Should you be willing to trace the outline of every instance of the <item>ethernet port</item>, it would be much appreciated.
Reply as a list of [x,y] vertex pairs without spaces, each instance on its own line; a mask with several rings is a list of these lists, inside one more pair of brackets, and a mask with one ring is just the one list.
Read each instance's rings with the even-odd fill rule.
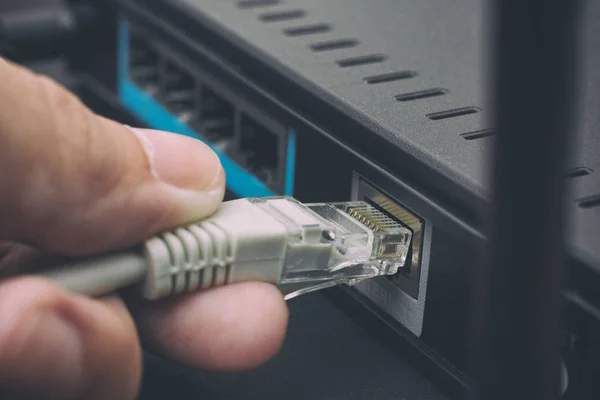
[[419,288],[422,253],[424,221],[398,202],[374,186],[362,179],[358,181],[358,200],[364,200],[393,220],[401,224],[412,232],[412,241],[405,266],[394,275],[387,277],[390,280],[397,286],[413,297],[417,299]]
[[198,127],[201,134],[206,138],[214,142],[215,145],[224,151],[228,151],[234,135],[235,109],[232,103],[227,100],[208,87],[205,86],[201,88],[200,105],[200,112],[198,118]]
[[166,61],[165,65],[162,92],[162,99],[166,107],[178,117],[182,122],[189,123],[193,117],[196,105],[195,98],[195,82],[193,77],[181,67],[172,61]]
[[278,135],[268,129],[254,119],[242,112],[240,119],[240,130],[241,136],[240,145],[240,149],[244,156],[247,168],[256,176],[267,185],[276,183],[278,181],[279,159],[279,139]]
[[131,80],[150,95],[155,95],[158,90],[159,84],[159,57],[158,53],[147,41],[135,32],[131,32],[129,43],[129,75]]

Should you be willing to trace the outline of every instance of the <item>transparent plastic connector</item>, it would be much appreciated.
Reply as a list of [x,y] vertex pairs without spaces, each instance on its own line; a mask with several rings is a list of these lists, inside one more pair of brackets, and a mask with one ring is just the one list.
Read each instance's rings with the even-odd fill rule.
[[69,290],[93,296],[102,296],[134,284],[144,298],[152,300],[239,282],[254,281],[276,284],[287,299],[318,290],[341,284],[353,285],[364,280],[397,273],[406,263],[412,243],[412,231],[382,211],[366,202],[354,202],[303,204],[290,197],[269,197],[232,200],[224,203],[214,215],[204,220],[153,236],[144,242],[140,249],[82,259],[48,271],[44,274]]
[[309,292],[341,284],[353,285],[363,280],[385,275],[392,275],[405,265],[411,244],[412,232],[366,202],[359,201],[336,203],[303,204],[292,198],[286,197],[248,199],[253,203],[266,211],[284,225],[288,233],[287,250],[279,285],[287,300]]

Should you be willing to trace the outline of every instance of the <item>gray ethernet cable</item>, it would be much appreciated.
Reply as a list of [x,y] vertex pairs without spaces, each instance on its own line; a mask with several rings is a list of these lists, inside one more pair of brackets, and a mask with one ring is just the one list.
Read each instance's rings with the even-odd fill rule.
[[411,231],[366,202],[358,201],[335,203],[303,204],[290,197],[267,197],[242,199],[225,202],[211,218],[151,237],[136,249],[83,260],[41,273],[71,291],[93,296],[101,296],[128,286],[137,286],[143,297],[153,300],[184,293],[244,281],[262,281],[277,285],[288,299],[306,293],[340,284],[351,285],[373,277],[394,274],[405,265],[412,239]]

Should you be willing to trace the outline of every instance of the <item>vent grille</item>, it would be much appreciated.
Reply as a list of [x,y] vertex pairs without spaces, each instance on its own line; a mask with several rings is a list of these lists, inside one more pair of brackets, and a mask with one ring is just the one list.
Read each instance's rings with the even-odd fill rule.
[[592,171],[591,169],[584,167],[575,167],[567,171],[566,176],[568,178],[577,178],[589,175]]
[[[308,49],[313,52],[327,52],[339,50],[358,48],[361,42],[356,38],[329,38],[325,40],[316,41],[308,45]],[[328,23],[317,23],[283,28],[282,33],[289,37],[297,37],[330,33],[334,30],[332,25]],[[332,61],[340,68],[349,68],[385,62],[389,57],[385,54],[366,54],[352,56]],[[367,85],[393,84],[396,82],[411,79],[418,76],[418,72],[411,70],[398,71],[368,76],[363,79]],[[435,98],[447,95],[451,92],[444,88],[427,88],[394,96],[395,101],[401,103],[420,100],[436,101]],[[438,121],[480,113],[482,109],[473,105],[459,108],[430,113],[425,115],[430,121]],[[306,16],[306,11],[298,9],[259,14],[259,19],[263,22],[282,22],[300,19]],[[237,2],[237,8],[248,9],[267,7],[282,4],[282,0],[241,0]],[[471,141],[492,137],[496,135],[496,129],[489,128],[471,131],[459,134],[464,140]],[[577,205],[584,209],[600,207],[600,193],[576,199]],[[567,170],[564,177],[571,179],[581,178],[590,175],[593,171],[586,167],[577,167]]]
[[474,140],[494,136],[496,132],[495,131],[494,129],[484,129],[480,130],[464,133],[460,135],[466,140]]
[[382,62],[386,60],[387,56],[383,54],[371,54],[367,55],[349,58],[338,60],[336,62],[340,67],[345,68],[358,66]]
[[398,101],[404,102],[440,96],[447,94],[449,90],[438,88],[434,89],[431,89],[414,92],[398,95],[394,98]]
[[284,29],[284,34],[288,36],[298,36],[325,33],[331,31],[332,27],[328,24],[313,24],[315,25],[310,25],[288,28]]
[[364,81],[369,84],[376,84],[395,81],[400,80],[409,79],[417,76],[417,72],[408,70],[404,70],[406,71],[401,71],[384,74],[377,75],[364,78]]
[[358,40],[354,39],[341,39],[337,40],[334,40],[314,43],[309,46],[312,51],[318,52],[329,51],[348,48],[355,47],[359,44]]
[[481,111],[481,109],[477,107],[465,107],[461,108],[438,112],[427,114],[427,117],[431,120],[440,120],[458,117],[477,113]]
[[594,208],[600,206],[600,193],[598,194],[597,194],[585,197],[578,200],[577,201],[578,206],[585,209]]
[[265,7],[276,5],[281,3],[281,1],[279,0],[242,0],[237,3],[238,8],[247,9]]
[[275,22],[286,21],[303,18],[305,15],[305,10],[290,10],[288,11],[283,11],[279,12],[267,13],[259,15],[259,19],[263,22]]

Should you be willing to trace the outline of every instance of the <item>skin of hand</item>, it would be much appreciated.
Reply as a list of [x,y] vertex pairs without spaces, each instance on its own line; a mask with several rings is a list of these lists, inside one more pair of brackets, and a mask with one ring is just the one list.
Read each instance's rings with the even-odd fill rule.
[[218,209],[224,195],[225,176],[217,155],[200,141],[159,131],[132,129],[92,113],[72,94],[52,80],[0,59],[0,278],[0,340],[0,392],[4,398],[134,399],[138,392],[141,373],[141,344],[155,353],[191,366],[228,371],[252,368],[265,362],[279,350],[285,335],[288,312],[281,293],[271,285],[259,283],[236,284],[155,303],[140,301],[126,303],[117,296],[95,299],[68,293],[50,282],[33,276],[15,278],[14,273],[30,273],[67,257],[84,256],[135,244],[160,231],[204,218]]

